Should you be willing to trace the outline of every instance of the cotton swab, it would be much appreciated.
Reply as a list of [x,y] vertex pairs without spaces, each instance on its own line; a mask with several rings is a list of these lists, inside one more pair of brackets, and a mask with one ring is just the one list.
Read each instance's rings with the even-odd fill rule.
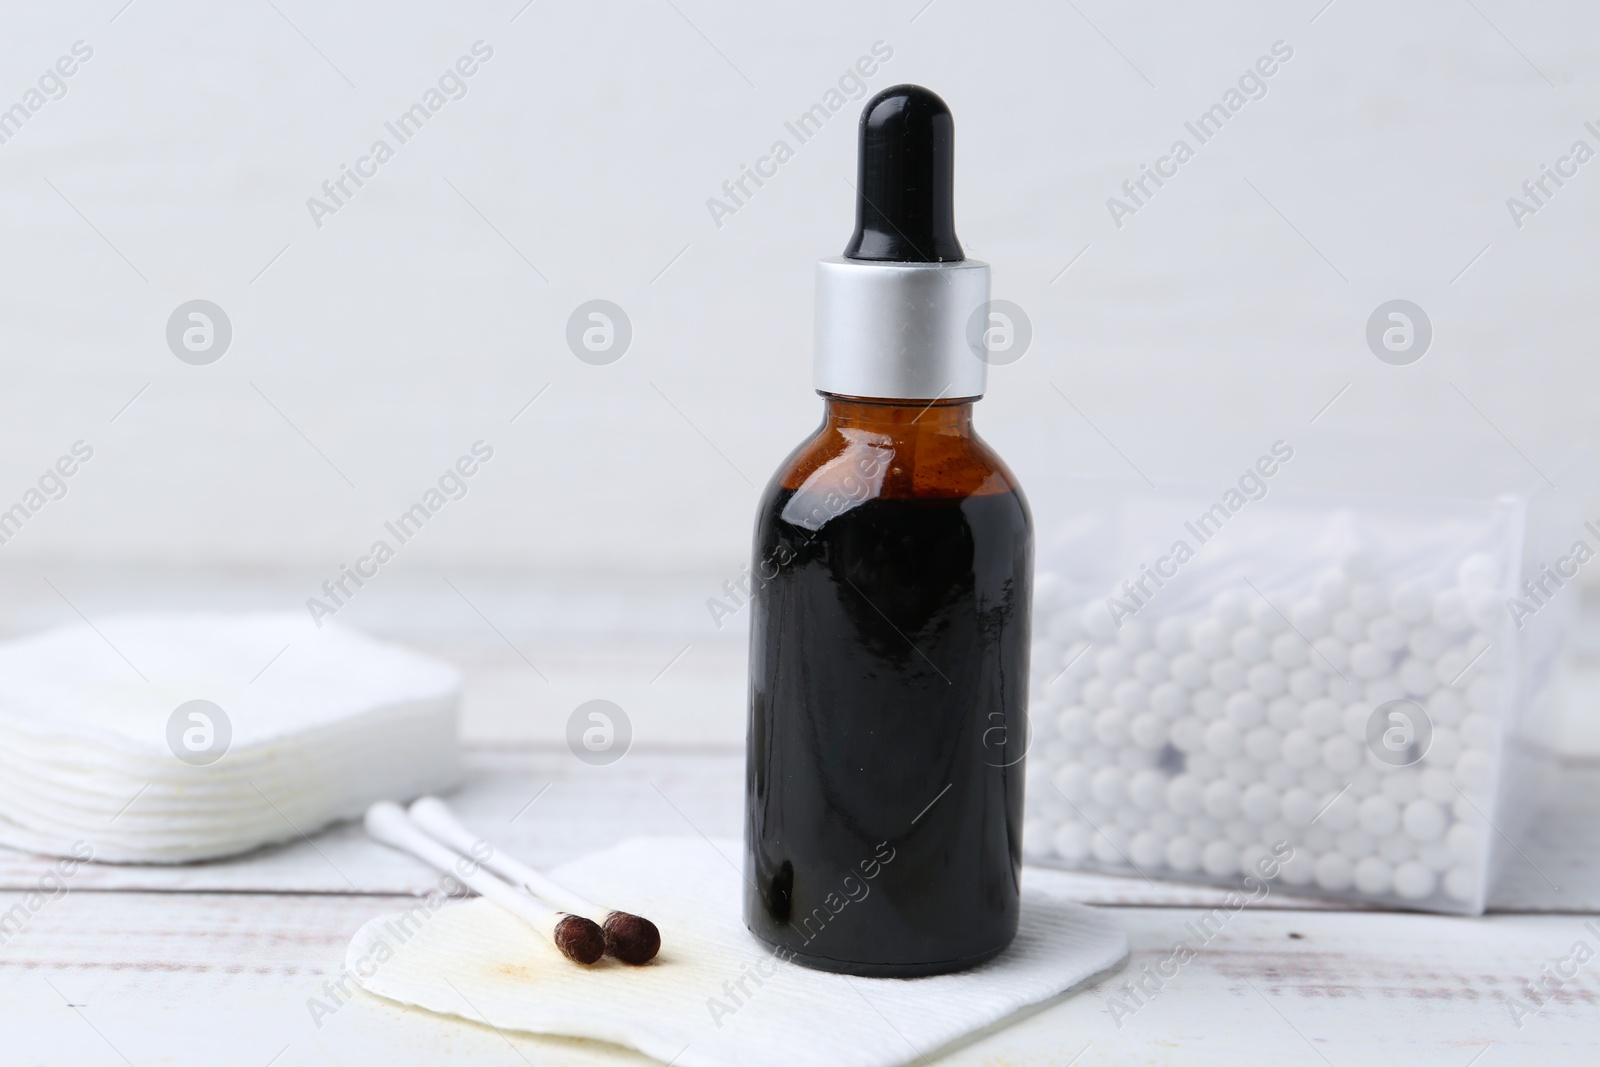
[[[494,847],[491,856],[482,861],[483,865],[511,882],[521,885],[536,896],[568,913],[582,916],[600,924],[605,937],[606,953],[623,962],[636,965],[648,963],[659,952],[660,936],[656,925],[640,916],[599,906]],[[413,801],[408,810],[413,821],[439,841],[459,851],[470,853],[482,840],[459,822],[444,802],[432,796]]]
[[458,879],[481,896],[522,919],[554,943],[563,955],[577,963],[592,964],[599,960],[605,951],[605,936],[597,924],[582,916],[559,911],[545,903],[530,897],[491,874],[477,869],[477,861],[458,855],[436,842],[415,825],[403,809],[393,802],[381,801],[368,808],[363,822],[368,834],[380,842],[405,852]]

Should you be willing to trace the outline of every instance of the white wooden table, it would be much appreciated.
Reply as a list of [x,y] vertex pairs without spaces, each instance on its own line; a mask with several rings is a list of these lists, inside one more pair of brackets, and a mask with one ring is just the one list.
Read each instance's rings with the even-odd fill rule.
[[[1244,911],[1133,1016],[1113,1019],[1108,998],[1185,934],[1182,925],[1221,899],[1213,890],[1094,875],[1029,870],[1115,912],[1128,930],[1134,951],[1123,969],[955,1048],[924,1048],[908,1033],[907,1060],[959,1064],[1419,1064],[1593,1064],[1600,1059],[1600,957],[1585,963],[1537,1015],[1516,1022],[1507,1003],[1582,940],[1600,953],[1600,876],[1600,753],[1582,751],[1587,719],[1570,732],[1580,742],[1528,849],[1531,866],[1508,881],[1487,918],[1465,919],[1342,908],[1276,894]],[[0,947],[0,1063],[109,1065],[526,1064],[649,1063],[634,1053],[598,1043],[516,1036],[359,995],[318,1028],[306,1006],[341,970],[345,945],[361,923],[435,882],[424,868],[341,825],[310,840],[225,862],[169,869],[85,865],[63,895]],[[467,668],[463,721],[467,785],[456,800],[463,818],[539,864],[554,864],[627,836],[651,834],[738,836],[742,785],[742,628],[713,629],[702,605],[725,575],[639,581],[449,576],[473,603],[465,605],[433,574],[402,575],[351,606],[350,621],[437,651]],[[307,583],[298,576],[134,576],[65,571],[48,575],[89,616],[135,605],[253,607],[293,604]],[[571,757],[560,737],[570,709],[593,696],[614,699],[634,717],[636,744],[618,764],[592,768]],[[74,617],[35,573],[0,573],[1,627],[20,631]],[[45,869],[40,859],[0,850],[0,912],[24,897]]]

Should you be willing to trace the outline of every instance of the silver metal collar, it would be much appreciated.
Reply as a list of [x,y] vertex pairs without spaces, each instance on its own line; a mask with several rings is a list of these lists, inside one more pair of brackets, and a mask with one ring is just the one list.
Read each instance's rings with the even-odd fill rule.
[[946,263],[916,263],[868,261],[834,257],[817,264],[814,355],[814,386],[820,393],[869,398],[924,400],[980,397],[985,391],[987,365],[981,346],[975,351],[968,334],[975,315],[985,327],[991,284],[988,264],[971,259]]

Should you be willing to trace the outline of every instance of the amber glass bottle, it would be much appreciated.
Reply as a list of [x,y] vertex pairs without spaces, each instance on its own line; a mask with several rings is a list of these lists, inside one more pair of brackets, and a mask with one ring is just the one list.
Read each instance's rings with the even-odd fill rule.
[[895,86],[869,100],[861,118],[856,223],[844,255],[817,265],[814,381],[827,406],[823,426],[784,463],[759,502],[755,533],[746,809],[746,924],[784,958],[849,974],[910,976],[962,969],[1001,953],[1017,930],[1033,537],[1028,507],[1011,473],[973,430],[971,409],[986,387],[987,354],[981,338],[989,318],[989,268],[964,256],[953,222],[953,121],[943,100],[918,86]]
[[759,508],[755,548],[760,584],[752,617],[747,827],[747,926],[787,958],[825,969],[872,975],[917,975],[960,969],[993,957],[1011,941],[1017,926],[1031,575],[1031,522],[1026,502],[1006,465],[972,430],[972,401],[908,402],[826,396],[826,421],[772,479]]

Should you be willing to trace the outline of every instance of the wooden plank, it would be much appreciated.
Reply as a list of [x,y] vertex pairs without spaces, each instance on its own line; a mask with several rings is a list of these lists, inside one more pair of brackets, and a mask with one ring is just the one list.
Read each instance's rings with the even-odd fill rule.
[[[549,867],[632,835],[693,833],[736,838],[742,833],[743,753],[728,747],[689,752],[634,751],[607,768],[585,765],[564,748],[498,746],[469,750],[465,763],[467,785],[451,801],[465,822],[526,861]],[[307,840],[229,860],[178,867],[86,865],[73,878],[77,887],[101,890],[423,893],[434,879],[418,862],[368,840],[356,824],[345,824]],[[1586,764],[1572,767],[1557,782],[1547,814],[1536,820],[1522,855],[1511,853],[1506,880],[1495,899],[1496,911],[1579,912],[1600,910],[1600,769]],[[1216,906],[1225,892],[1209,887],[1087,872],[1038,872],[1084,903],[1142,906]],[[0,888],[32,888],[48,868],[50,860],[0,849]],[[1266,907],[1351,909],[1351,905],[1274,895]]]
[[[1477,920],[1376,913],[1296,912],[1249,907],[1211,925],[1210,940],[1195,932],[1205,913],[1195,909],[1116,908],[1130,935],[1134,953],[1124,969],[955,1050],[925,1049],[907,1032],[907,1061],[975,1065],[1065,1064],[1088,1044],[1082,1063],[1250,1064],[1387,1062],[1465,1067],[1492,1042],[1483,1063],[1591,1064],[1600,998],[1600,957],[1583,966],[1542,1011],[1517,1026],[1507,1003],[1582,940],[1600,950],[1600,936],[1572,916],[1500,916]],[[510,1036],[356,994],[317,1027],[307,1001],[333,999],[324,984],[338,977],[347,940],[367,917],[397,908],[399,900],[345,895],[308,896],[75,892],[47,904],[0,948],[0,1022],[8,1063],[157,1064],[416,1064],[519,1061],[509,1044],[530,1064],[619,1064],[645,1061],[599,1043]],[[1181,939],[1194,956],[1126,1012],[1112,1007],[1124,984],[1161,965]],[[0,893],[0,914],[22,898]]]
[[[1041,1012],[953,1052],[939,1062],[969,1066],[1066,1064],[1087,1047],[1078,1064],[1254,1065],[1399,1063],[1412,1067],[1468,1067],[1472,1064],[1538,1063],[1543,1066],[1593,1064],[1600,986],[1600,956],[1580,969],[1543,1010],[1518,1022],[1507,1004],[1585,938],[1591,950],[1600,951],[1600,936],[1567,916],[1505,916],[1469,919],[1382,913],[1297,913],[1251,908],[1230,918],[1208,944],[1192,932],[1198,912],[1122,909],[1133,951],[1122,971]],[[1178,941],[1186,941],[1195,954],[1159,987],[1144,977],[1145,966],[1158,974]],[[1122,986],[1142,978],[1147,989],[1135,1002]]]
[[[466,762],[468,786],[450,799],[461,819],[525,861],[546,868],[633,835],[699,833],[711,837],[739,837],[742,832],[743,752],[727,750],[695,753],[633,752],[611,767],[590,767],[565,750],[497,748],[471,752]],[[356,824],[343,824],[307,840],[223,861],[173,867],[85,865],[73,876],[75,888],[123,890],[421,894],[431,889],[437,879],[417,861],[370,841]],[[1086,903],[1193,906],[1219,904],[1226,893],[1220,889],[1085,872],[1040,869],[1031,875]],[[0,849],[0,888],[32,888],[49,868],[51,860]],[[1348,905],[1274,899],[1269,906],[1348,907]]]
[[[190,894],[74,893],[44,907],[27,927],[0,947],[0,1024],[7,1063],[213,1065],[224,1062],[285,1067],[314,1064],[517,1062],[508,1041],[535,1063],[638,1064],[650,1061],[604,1044],[502,1036],[489,1028],[451,1021],[326,984],[340,982],[345,945],[363,920],[399,905],[397,900],[352,896],[251,896]],[[315,1018],[308,1004],[314,998],[335,1008],[333,1015]],[[10,909],[21,897],[4,893],[0,909]]]
[[[630,836],[653,834],[739,836],[743,783],[742,758],[729,751],[702,753],[629,752],[620,762],[599,768],[582,763],[563,747],[558,749],[476,751],[467,757],[465,778],[470,784],[451,799],[460,818],[527,862],[548,867]],[[227,860],[173,867],[85,864],[73,878],[77,887],[104,890],[425,893],[437,879],[416,860],[369,840],[357,824],[343,824],[307,840]],[[52,861],[0,848],[0,887],[21,889],[33,886]]]

